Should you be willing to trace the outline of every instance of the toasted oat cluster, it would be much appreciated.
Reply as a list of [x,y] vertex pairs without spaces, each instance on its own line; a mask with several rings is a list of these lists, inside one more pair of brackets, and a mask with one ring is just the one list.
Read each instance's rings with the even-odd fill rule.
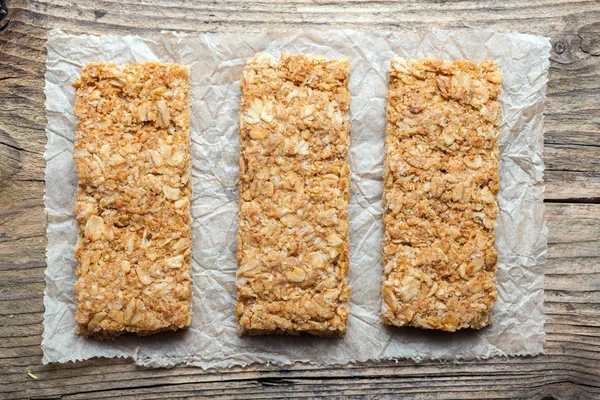
[[238,297],[236,311],[240,334],[291,333],[306,332],[322,336],[339,336],[345,333],[348,314],[347,302],[350,290],[347,284],[348,254],[348,232],[347,213],[349,197],[349,172],[347,161],[350,128],[349,113],[349,59],[327,60],[321,56],[289,55],[284,53],[279,60],[267,55],[258,55],[247,63],[241,82],[242,95],[241,100],[240,131],[241,138],[237,289]]
[[75,317],[81,334],[101,339],[113,337],[128,332],[143,334],[186,328],[190,323],[191,292],[190,259],[191,249],[190,184],[189,104],[190,74],[189,67],[171,64],[151,63],[121,65],[93,63],[83,67],[80,79],[73,84],[77,89],[75,111],[78,120],[74,156],[78,177],[76,212],[79,236],[76,252],[78,264],[76,290],[77,311]]
[[501,78],[497,65],[493,61],[475,62],[460,60],[452,62],[433,59],[411,60],[396,58],[391,61],[389,80],[384,187],[384,235],[383,252],[384,270],[382,318],[385,324],[454,331],[464,328],[482,328],[492,322],[492,309],[497,296],[495,285],[497,254],[494,248],[494,230],[497,213],[499,102]]

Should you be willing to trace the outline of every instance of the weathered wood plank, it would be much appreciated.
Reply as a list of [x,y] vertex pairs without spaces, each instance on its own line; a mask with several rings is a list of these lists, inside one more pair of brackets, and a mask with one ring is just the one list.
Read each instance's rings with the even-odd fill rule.
[[[556,382],[573,381],[598,391],[600,355],[600,299],[598,295],[593,303],[586,302],[580,287],[568,285],[557,289],[569,292],[570,298],[559,302],[549,302],[546,307],[548,340],[544,356],[509,359],[496,359],[466,363],[428,363],[414,364],[410,362],[353,365],[345,368],[329,368],[325,370],[301,365],[278,370],[272,367],[256,366],[249,369],[233,369],[217,375],[196,369],[147,370],[130,364],[123,360],[95,360],[76,364],[43,366],[37,365],[41,356],[39,337],[41,333],[41,319],[37,313],[19,315],[4,319],[8,325],[0,328],[0,336],[11,340],[9,349],[16,345],[16,351],[6,352],[0,366],[7,370],[0,383],[13,386],[26,385],[30,393],[43,396],[71,395],[75,398],[87,397],[92,392],[97,397],[145,396],[156,392],[163,394],[187,396],[191,395],[202,396],[217,394],[246,397],[256,394],[250,385],[260,385],[263,394],[263,381],[270,380],[274,386],[290,381],[289,389],[297,390],[297,395],[325,396],[331,393],[320,388],[323,381],[352,378],[351,385],[338,387],[339,392],[344,394],[371,392],[370,379],[391,381],[389,394],[398,391],[408,394],[429,388],[434,394],[446,393],[442,382],[449,381],[455,382],[458,375],[482,380],[481,387],[471,380],[463,387],[451,387],[458,393],[468,394],[477,398],[487,386],[497,392],[499,397],[512,396],[527,387],[536,386],[550,391],[542,393],[555,394]],[[547,204],[551,244],[548,275],[546,279],[547,298],[557,292],[551,286],[573,281],[572,267],[581,273],[597,276],[600,263],[600,204]],[[38,292],[36,302],[41,302],[40,297],[43,284],[36,285],[36,289],[23,285],[15,285],[11,297],[22,295],[27,297],[23,302],[31,302],[30,293]],[[559,224],[566,224],[575,218],[588,221],[578,233],[568,229],[557,229]],[[224,380],[238,389],[229,394],[224,386],[217,386]],[[411,387],[393,386],[409,377],[413,383]],[[17,278],[39,275],[41,271],[32,269]],[[40,378],[34,382],[25,374],[30,369]],[[506,379],[515,386],[507,387],[501,379]],[[364,384],[354,377],[368,378]],[[554,376],[557,380],[545,380],[548,375]],[[428,378],[417,382],[414,377]],[[513,376],[514,371],[526,376]],[[30,340],[35,334],[38,342]],[[583,286],[593,283],[578,282]],[[587,395],[583,390],[578,395]]]

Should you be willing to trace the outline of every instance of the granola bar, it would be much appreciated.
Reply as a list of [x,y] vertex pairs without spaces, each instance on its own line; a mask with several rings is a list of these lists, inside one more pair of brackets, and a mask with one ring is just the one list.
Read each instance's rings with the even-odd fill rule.
[[385,324],[452,331],[465,328],[482,328],[492,322],[492,309],[497,296],[495,285],[497,254],[494,248],[494,230],[497,213],[499,102],[501,78],[497,65],[492,61],[475,62],[460,60],[452,62],[433,59],[413,60],[395,58],[390,62],[384,183],[384,232],[383,255],[384,270],[382,319]]
[[77,307],[75,318],[81,334],[101,339],[114,337],[127,332],[134,332],[140,335],[185,328],[190,325],[191,289],[190,263],[191,245],[191,217],[190,148],[189,67],[172,64],[150,63],[120,65],[93,63],[82,68],[81,77],[73,85],[77,89],[74,113],[78,118],[74,155],[78,178],[76,210],[79,239],[76,249],[77,267],[76,299]]
[[349,195],[349,171],[347,161],[350,125],[349,116],[349,63],[348,59],[328,60],[320,56],[290,55],[283,53],[279,60],[267,55],[258,55],[247,63],[241,82],[242,90],[240,124],[241,153],[240,160],[240,208],[238,237],[237,302],[236,311],[240,333],[252,335],[270,333],[296,334],[303,332],[324,336],[339,336],[345,333],[348,314],[347,302],[350,290],[347,284],[348,254],[348,233],[347,214]]

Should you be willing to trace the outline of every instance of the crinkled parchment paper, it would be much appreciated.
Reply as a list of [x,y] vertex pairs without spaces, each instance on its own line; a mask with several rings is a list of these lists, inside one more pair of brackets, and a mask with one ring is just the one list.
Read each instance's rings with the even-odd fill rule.
[[[259,363],[287,364],[297,362],[328,364],[396,358],[429,359],[469,359],[505,355],[533,355],[541,352],[544,343],[543,280],[548,237],[543,214],[542,112],[545,98],[550,45],[549,39],[527,35],[472,31],[369,33],[344,30],[271,33],[179,35],[167,32],[152,38],[73,36],[54,30],[49,34],[46,85],[47,129],[46,206],[48,239],[43,346],[45,363],[81,360],[97,356],[133,358],[138,365],[169,366],[182,363],[210,368]],[[71,86],[83,65],[95,61],[124,63],[151,60],[192,64],[193,228],[193,320],[190,330],[144,337],[125,336],[113,341],[100,342],[75,335],[74,302],[76,225],[74,214],[76,175],[72,154],[76,120],[72,112],[75,91]],[[352,122],[350,160],[352,179],[350,210],[350,239],[351,261],[349,281],[352,287],[348,333],[343,339],[274,336],[240,337],[236,334],[235,307],[235,284],[237,213],[239,80],[246,60],[259,51],[277,55],[281,52],[320,53],[328,57],[347,56],[351,61]],[[446,333],[406,328],[385,328],[380,322],[382,174],[387,78],[389,60],[397,54],[407,58],[432,57],[450,59],[497,60],[503,75],[499,212],[496,244],[499,254],[497,279],[499,295],[494,311],[494,324],[483,330]]]

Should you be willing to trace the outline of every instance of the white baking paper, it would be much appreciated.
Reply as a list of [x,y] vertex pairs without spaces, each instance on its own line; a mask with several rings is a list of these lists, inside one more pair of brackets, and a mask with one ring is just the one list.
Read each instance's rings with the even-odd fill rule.
[[[54,29],[49,35],[46,83],[47,111],[46,192],[45,201],[48,239],[43,343],[44,363],[82,360],[94,357],[130,357],[138,364],[155,367],[183,364],[214,368],[261,363],[289,364],[296,362],[334,364],[398,358],[451,360],[539,354],[544,344],[543,286],[547,241],[543,201],[542,125],[550,45],[548,38],[520,34],[465,30],[455,31],[372,33],[345,30],[231,34],[227,33],[182,35],[168,32],[150,38],[106,36],[71,36]],[[74,247],[77,239],[75,216],[76,176],[72,153],[76,122],[72,111],[75,91],[71,86],[84,64],[96,61],[120,63],[151,61],[192,64],[193,230],[193,318],[190,330],[146,337],[126,336],[105,343],[75,335]],[[239,80],[246,60],[258,51],[277,55],[282,52],[322,54],[328,57],[348,57],[351,61],[351,135],[350,166],[352,174],[351,199],[349,208],[351,262],[348,282],[352,286],[348,332],[342,339],[276,336],[239,337],[236,332],[235,309],[235,287],[237,212]],[[380,321],[381,298],[382,176],[387,75],[390,58],[397,55],[409,58],[434,57],[448,59],[497,60],[503,76],[501,101],[502,111],[499,209],[496,246],[499,253],[497,281],[499,295],[494,311],[494,323],[489,328],[449,333],[383,326]]]

